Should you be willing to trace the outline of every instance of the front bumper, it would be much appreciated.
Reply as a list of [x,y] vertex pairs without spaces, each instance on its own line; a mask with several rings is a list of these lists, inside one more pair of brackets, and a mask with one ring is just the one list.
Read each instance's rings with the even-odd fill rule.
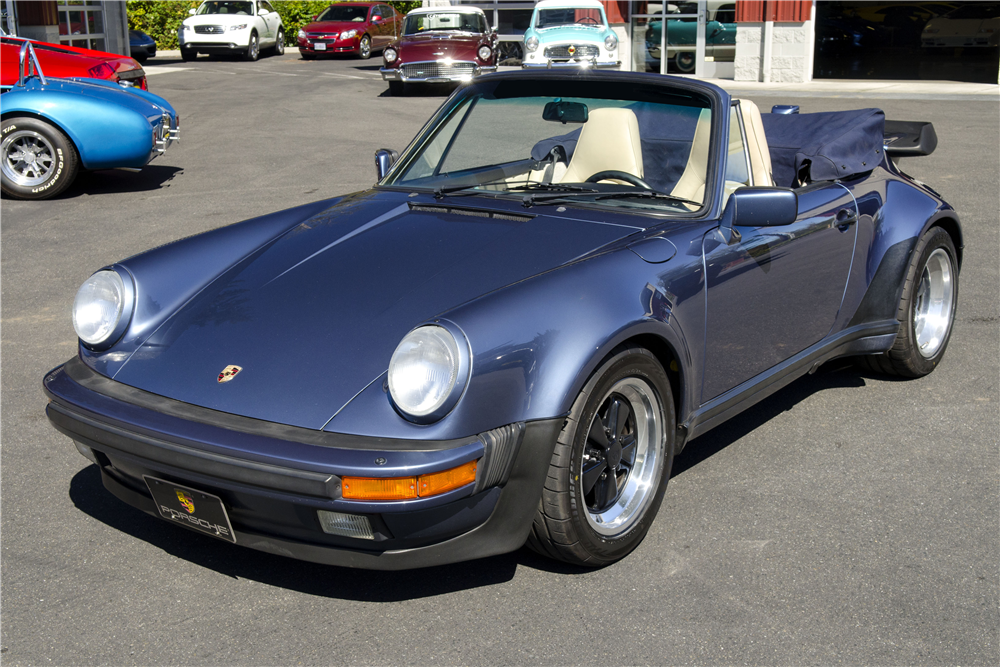
[[[522,546],[530,527],[562,419],[513,424],[475,436],[449,441],[406,441],[335,434],[268,423],[193,406],[129,387],[96,373],[77,358],[45,375],[43,387],[50,400],[46,412],[53,426],[74,440],[82,453],[100,466],[105,487],[120,499],[152,515],[161,516],[143,479],[147,476],[190,487],[222,499],[237,544],[313,562],[371,569],[406,569],[450,563],[509,552]],[[478,458],[476,482],[437,496],[405,501],[366,502],[342,499],[340,481],[343,476],[390,477],[444,470]],[[367,518],[375,539],[361,539],[325,533],[319,523],[318,509]]]
[[497,71],[497,66],[481,66],[471,61],[427,61],[429,62],[402,63],[395,67],[379,69],[384,81],[396,81],[418,83],[445,83],[469,81],[476,76]]
[[215,34],[198,33],[193,31],[183,31],[179,41],[179,47],[185,50],[208,54],[231,54],[235,52],[244,51],[249,47],[251,28],[234,31],[228,30]]
[[561,60],[549,59],[544,62],[522,62],[522,69],[528,69],[588,68],[595,69],[620,69],[621,61],[600,61],[595,58],[580,58],[578,59]]
[[345,53],[357,53],[360,49],[360,35],[345,39],[330,39],[318,38],[298,39],[298,46],[300,53],[312,55],[317,55]]

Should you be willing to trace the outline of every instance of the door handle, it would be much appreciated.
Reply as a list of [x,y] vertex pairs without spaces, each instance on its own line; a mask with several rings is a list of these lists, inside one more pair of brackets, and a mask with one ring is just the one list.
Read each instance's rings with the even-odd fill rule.
[[858,218],[856,213],[850,209],[841,209],[836,216],[836,225],[843,231],[851,225],[857,222]]

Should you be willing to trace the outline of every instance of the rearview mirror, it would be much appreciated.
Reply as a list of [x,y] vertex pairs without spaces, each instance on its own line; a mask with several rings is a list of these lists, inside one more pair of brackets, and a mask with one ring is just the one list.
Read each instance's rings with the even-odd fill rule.
[[543,120],[550,121],[558,121],[564,124],[569,123],[584,123],[588,121],[588,108],[585,104],[577,102],[566,102],[557,100],[546,104],[543,110]]
[[731,194],[725,208],[720,225],[720,230],[726,242],[730,245],[739,241],[741,237],[739,233],[734,227],[751,227],[780,226],[792,224],[796,219],[798,211],[797,195],[791,188],[771,187],[744,187],[736,190]]

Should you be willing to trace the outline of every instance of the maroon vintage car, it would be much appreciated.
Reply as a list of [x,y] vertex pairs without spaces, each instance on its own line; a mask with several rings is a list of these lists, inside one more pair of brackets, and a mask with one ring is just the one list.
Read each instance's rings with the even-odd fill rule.
[[402,36],[383,51],[384,67],[380,70],[384,80],[388,81],[390,92],[395,95],[402,94],[407,83],[447,83],[468,81],[478,74],[497,71],[497,32],[489,28],[485,15],[481,9],[463,6],[416,8],[408,13],[403,23]]
[[393,42],[400,33],[402,18],[389,4],[370,2],[342,2],[332,4],[299,31],[297,36],[300,53],[304,59],[313,59],[320,55],[335,53],[352,53],[363,59],[367,59],[373,50],[381,50]]

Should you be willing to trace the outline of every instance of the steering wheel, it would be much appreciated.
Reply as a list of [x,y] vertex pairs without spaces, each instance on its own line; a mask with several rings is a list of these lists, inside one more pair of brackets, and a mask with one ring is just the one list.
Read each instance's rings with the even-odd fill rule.
[[617,180],[624,181],[631,185],[648,190],[654,190],[651,186],[639,177],[627,172],[618,170],[605,170],[592,175],[584,182],[591,183],[596,183],[602,180]]
[[576,23],[583,23],[586,21],[588,21],[595,25],[599,24],[599,21],[595,18],[591,16],[583,16],[576,20]]

